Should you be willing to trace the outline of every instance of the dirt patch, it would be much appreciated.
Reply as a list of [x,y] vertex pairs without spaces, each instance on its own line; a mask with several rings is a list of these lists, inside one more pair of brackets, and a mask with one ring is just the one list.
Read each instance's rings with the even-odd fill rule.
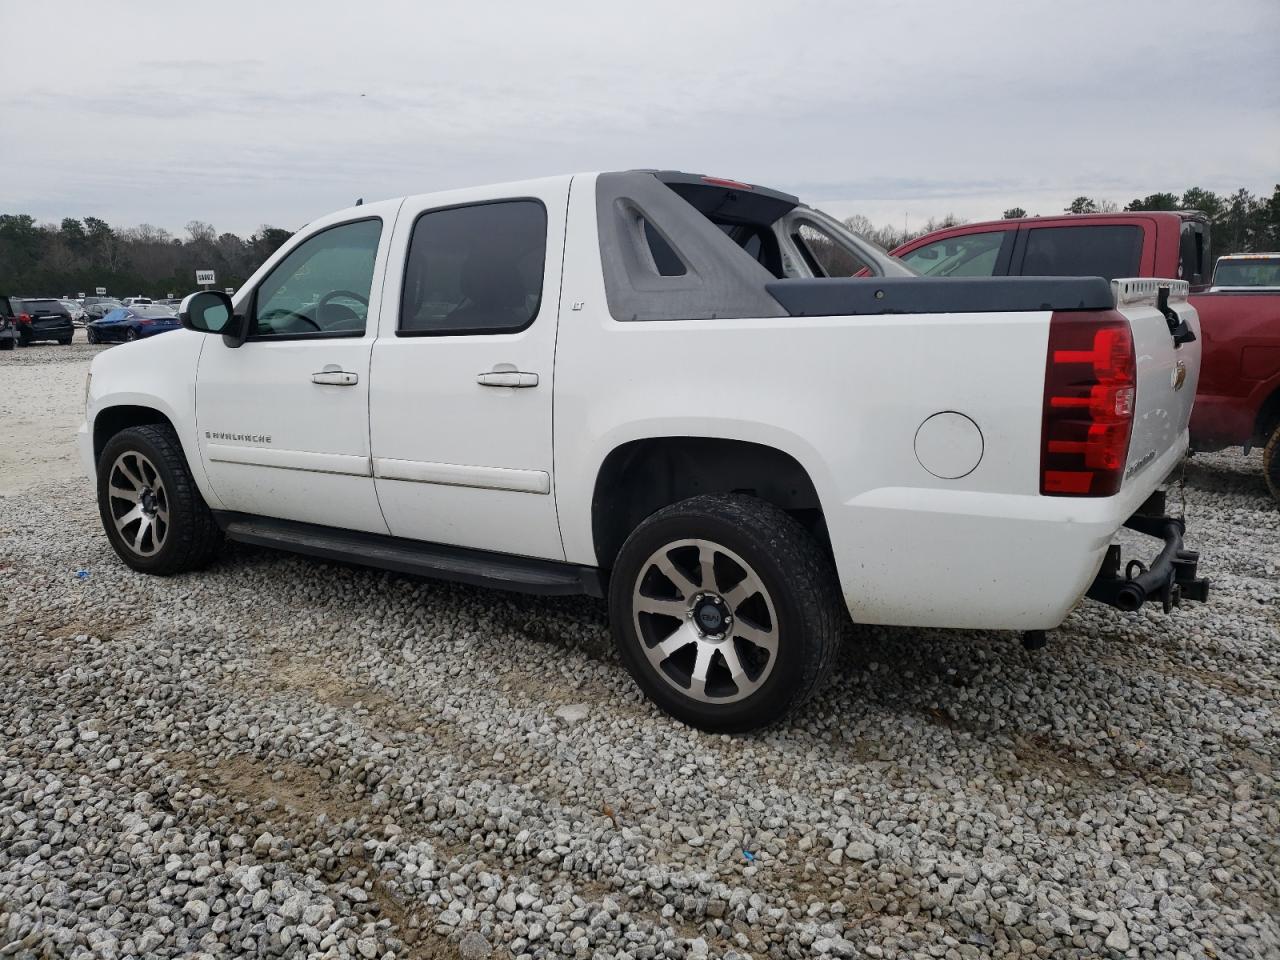
[[366,801],[348,799],[335,789],[335,783],[322,777],[317,769],[291,762],[262,760],[247,754],[230,755],[210,764],[199,763],[189,754],[169,754],[166,758],[170,764],[187,771],[190,777],[208,787],[220,798],[232,803],[242,801],[257,805],[273,799],[283,815],[282,819],[295,818],[312,821],[322,813],[335,823],[367,815],[371,808]]
[[1036,734],[1014,736],[1013,752],[1024,769],[1005,768],[998,772],[1005,776],[1046,775],[1058,780],[1065,778],[1070,789],[1083,789],[1091,793],[1090,788],[1115,783],[1127,783],[1135,781],[1158,786],[1175,793],[1188,794],[1193,790],[1189,776],[1181,774],[1170,774],[1150,767],[1130,758],[1114,754],[1106,759],[1115,774],[1110,777],[1105,769],[1088,760],[1080,758],[1073,748],[1054,739],[1046,734]]

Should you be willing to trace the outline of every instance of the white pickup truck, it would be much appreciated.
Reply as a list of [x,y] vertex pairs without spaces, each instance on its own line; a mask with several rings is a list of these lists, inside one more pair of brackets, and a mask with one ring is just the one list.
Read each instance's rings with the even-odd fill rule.
[[[517,591],[606,595],[620,656],[646,694],[677,718],[710,730],[738,731],[766,724],[806,698],[827,675],[848,619],[864,623],[1023,630],[1038,641],[1086,595],[1131,611],[1153,596],[1168,605],[1208,594],[1178,520],[1164,517],[1160,488],[1183,458],[1199,366],[1198,322],[1183,282],[1086,278],[922,279],[793,196],[736,181],[654,170],[569,176],[397,199],[354,207],[307,224],[231,298],[214,291],[188,296],[180,313],[186,330],[114,349],[93,359],[80,444],[108,537],[124,562],[140,571],[171,575],[207,564],[223,538]],[[1123,574],[1113,536],[1126,523],[1165,541],[1151,567],[1132,560]]]

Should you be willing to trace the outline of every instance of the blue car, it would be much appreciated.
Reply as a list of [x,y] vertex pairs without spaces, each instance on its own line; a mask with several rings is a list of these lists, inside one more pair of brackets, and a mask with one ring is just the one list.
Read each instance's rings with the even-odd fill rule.
[[181,328],[181,324],[175,312],[169,307],[150,304],[136,304],[131,306],[114,309],[100,319],[89,322],[86,326],[88,342],[93,343],[131,341]]

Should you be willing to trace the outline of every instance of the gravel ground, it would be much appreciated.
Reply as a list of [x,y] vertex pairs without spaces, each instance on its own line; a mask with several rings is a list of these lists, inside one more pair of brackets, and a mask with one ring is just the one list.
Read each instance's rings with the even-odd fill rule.
[[73,437],[82,420],[85,376],[92,356],[106,347],[83,344],[84,331],[76,330],[76,343],[69,346],[42,343],[0,354],[0,382],[5,398],[3,414],[0,418],[0,496],[15,494],[51,479],[80,478],[81,469],[75,454]]
[[[527,599],[233,546],[203,574],[158,580],[129,572],[111,554],[84,479],[0,498],[0,565],[9,587],[0,603],[0,954],[24,956],[627,957],[1275,957],[1280,954],[1276,693],[1280,686],[1280,517],[1262,488],[1258,459],[1225,454],[1192,460],[1185,490],[1192,537],[1216,586],[1212,602],[1164,616],[1082,605],[1042,651],[1026,653],[1010,634],[858,628],[828,690],[784,726],[742,739],[701,734],[671,722],[639,698],[612,652],[598,601]],[[15,370],[0,355],[0,382]]]

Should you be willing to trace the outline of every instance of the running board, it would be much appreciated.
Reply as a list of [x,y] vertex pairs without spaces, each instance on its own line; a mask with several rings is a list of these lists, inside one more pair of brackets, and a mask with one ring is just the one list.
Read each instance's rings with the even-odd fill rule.
[[573,564],[430,543],[383,535],[215,510],[214,517],[229,539],[252,545],[268,547],[330,560],[359,564],[397,572],[524,593],[544,595],[604,595],[597,569]]

